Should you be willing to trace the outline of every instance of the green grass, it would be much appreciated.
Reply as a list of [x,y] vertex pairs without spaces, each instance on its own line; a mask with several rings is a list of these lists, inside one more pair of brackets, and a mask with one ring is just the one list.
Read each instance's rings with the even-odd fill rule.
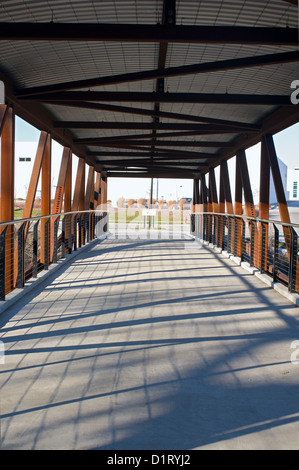
[[[14,211],[14,220],[17,220],[22,218],[23,212],[23,208],[15,208]],[[32,213],[32,217],[36,217],[40,216],[41,212],[40,209],[33,209]]]

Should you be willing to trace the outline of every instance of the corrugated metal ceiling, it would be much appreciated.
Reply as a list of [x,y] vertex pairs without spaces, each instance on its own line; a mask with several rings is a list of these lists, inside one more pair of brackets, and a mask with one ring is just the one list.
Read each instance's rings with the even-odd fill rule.
[[[121,41],[89,41],[9,40],[1,38],[0,70],[11,82],[17,90],[75,81],[157,69],[162,53],[159,42]],[[65,1],[18,1],[13,0],[0,3],[1,22],[13,23],[29,23],[78,24],[90,23],[118,25],[155,25],[163,22],[163,0]],[[194,74],[164,78],[164,93],[238,94],[269,95],[290,95],[290,82],[299,78],[299,63],[293,62]],[[297,7],[283,0],[252,1],[176,0],[176,25],[205,26],[298,28]],[[164,66],[167,68],[288,52],[297,51],[299,45],[251,44],[241,41],[235,44],[191,43],[168,43]],[[178,103],[159,103],[159,111],[218,119],[238,121],[260,125],[263,119],[278,108],[273,105],[252,105],[178,102]],[[42,105],[56,121],[64,121],[139,123],[153,123],[153,116],[116,111],[86,109],[46,103]],[[162,137],[158,139],[184,142],[197,141],[215,141],[215,148],[187,147],[176,147],[176,150],[220,154],[223,150],[217,142],[233,142],[243,134],[238,132],[224,134]],[[156,79],[137,81],[129,81],[113,85],[91,86],[79,90],[127,92],[155,92],[158,84]],[[102,138],[143,134],[151,134],[151,130],[117,129],[69,129],[74,140],[93,137]],[[153,111],[155,103],[118,100],[109,104]],[[104,152],[108,147],[82,145],[82,155],[93,152],[93,161],[99,165],[95,152]],[[167,124],[187,121],[160,116],[159,122]],[[106,171],[110,167],[105,164],[100,167]],[[135,152],[128,149],[128,158]],[[125,168],[125,157],[122,162]]]

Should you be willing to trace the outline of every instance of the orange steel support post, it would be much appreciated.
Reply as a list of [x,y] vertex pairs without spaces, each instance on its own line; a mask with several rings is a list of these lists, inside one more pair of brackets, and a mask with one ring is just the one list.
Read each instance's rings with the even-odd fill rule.
[[[231,189],[229,175],[227,161],[223,161],[222,163],[221,161],[221,166],[223,181],[224,192],[225,196],[226,206],[226,210],[227,214],[231,214],[231,216],[234,212],[232,200]],[[225,249],[228,249],[231,244],[232,239],[227,239],[227,248]],[[229,219],[227,222],[227,227],[229,227]],[[228,236],[229,234],[229,229],[228,231]]]
[[[68,147],[64,147],[61,161],[60,170],[57,183],[55,195],[53,205],[52,214],[60,214],[62,210],[63,196],[65,191],[65,187],[70,156],[70,150]],[[54,246],[54,241],[52,236],[50,246],[51,247],[50,256],[51,262],[53,258]],[[51,233],[54,233],[54,229],[55,219],[53,216],[51,219]]]
[[[224,184],[223,167],[224,166],[220,165],[219,187],[219,202],[218,209],[219,213],[225,213],[225,191]],[[221,215],[220,220],[220,226],[219,228],[220,232],[219,245],[222,249],[223,245],[223,218]]]
[[65,147],[64,148],[61,161],[60,170],[57,183],[55,195],[53,205],[53,214],[57,214],[61,213],[62,207],[63,197],[65,190],[67,175],[69,164],[70,154],[71,152],[69,148]]
[[104,215],[103,224],[103,231],[107,231],[107,183],[106,178],[102,177],[101,180],[101,207],[103,211],[103,217]]
[[9,106],[5,104],[0,104],[0,137],[1,135],[4,124],[9,108]]
[[[90,201],[90,209],[93,210],[94,210],[95,206],[94,195],[95,197],[95,171],[93,172],[92,185]],[[89,238],[91,241],[94,231],[95,213],[91,213],[89,216],[90,227],[89,230]]]
[[[279,210],[281,221],[287,223],[291,223],[290,217],[283,185],[279,167],[278,162],[277,156],[273,139],[272,135],[268,134],[263,137],[265,142],[271,170],[275,189]],[[283,227],[284,234],[288,255],[290,258],[290,231],[288,227]],[[299,270],[297,265],[295,287],[296,291],[299,291]]]
[[200,211],[200,206],[199,208],[200,200],[200,196],[199,183],[199,179],[194,179],[193,182],[193,197],[192,212],[197,213]]
[[214,212],[218,212],[218,198],[216,184],[214,168],[209,171],[209,185],[211,188],[212,206],[212,211]]
[[203,215],[202,218],[202,229],[203,239],[206,240],[207,238],[207,230],[208,226],[206,223],[206,218],[205,213],[207,212],[208,206],[208,190],[206,184],[206,179],[205,175],[201,175],[200,180],[201,184],[200,193],[200,200],[201,204],[200,205],[200,209]]
[[[281,177],[278,161],[274,144],[272,135],[264,135],[264,140],[267,150],[268,157],[271,169],[275,190],[278,204],[281,221],[287,223],[291,223],[287,204],[284,190]],[[286,240],[286,244],[289,251],[290,232],[289,234],[289,228],[285,228],[284,231]]]
[[[0,222],[10,221],[14,219],[14,168],[15,146],[15,116],[13,108],[5,105],[1,105],[1,114],[2,118],[0,123],[2,128],[1,137],[1,163],[0,198]],[[14,286],[14,225],[9,225],[6,230],[5,241],[5,293],[10,292]]]
[[193,183],[193,197],[191,209],[191,232],[194,233],[196,232],[196,215],[199,211],[199,180],[194,178]]
[[65,185],[64,206],[64,212],[71,212],[72,208],[72,153],[70,150],[69,155]]
[[34,204],[36,192],[43,160],[48,136],[47,132],[42,131],[40,135],[38,146],[34,163],[31,175],[31,177],[28,189],[25,203],[22,218],[29,218],[32,216],[32,212]]
[[228,170],[227,161],[223,161],[222,163],[221,161],[221,169],[222,171],[224,191],[226,204],[226,212],[229,214],[233,214],[234,212],[232,201],[231,190],[229,176]]
[[[218,211],[218,198],[216,184],[214,168],[209,171],[209,185],[211,198],[212,208],[212,212],[217,213]],[[214,230],[215,228],[215,234],[219,233],[218,232],[218,222],[216,217],[214,217],[214,221],[215,225]]]
[[205,175],[201,175],[201,198],[202,208],[202,212],[207,212],[208,206],[208,192],[206,184],[206,180]]
[[[73,197],[72,208],[72,212],[77,212],[79,209],[79,204],[81,191],[81,187],[83,183],[83,180],[85,180],[84,172],[85,166],[85,162],[83,158],[79,158],[79,160],[77,170],[76,178]],[[73,224],[72,227],[72,235],[75,235],[74,230],[78,231],[77,230],[74,226]],[[80,235],[81,237],[81,233],[80,231]]]
[[[83,167],[81,185],[79,195],[79,211],[84,211],[85,209],[85,179],[86,167],[85,162],[83,159],[84,164]],[[84,240],[84,231],[83,226],[81,223],[79,234],[79,236],[81,240],[81,244],[83,244]],[[81,214],[81,220],[83,219],[84,215],[85,214]]]
[[[50,215],[51,213],[51,153],[52,147],[51,136],[52,135],[48,134],[45,148],[44,155],[41,167],[41,216]],[[50,219],[41,219],[41,261],[44,265],[48,265],[50,260],[50,251],[51,229]]]
[[100,202],[100,194],[101,178],[101,174],[97,172],[96,173],[95,183],[94,190],[94,208],[96,209]]
[[73,200],[72,207],[72,211],[76,211],[75,212],[79,210],[79,203],[81,187],[83,179],[83,176],[85,163],[83,158],[79,158],[79,162],[78,164],[76,178],[74,190]]
[[[35,158],[33,166],[30,180],[26,198],[23,212],[22,219],[26,219],[31,218],[35,200],[36,192],[43,160],[48,137],[48,133],[42,130],[39,140]],[[17,240],[15,244],[14,261],[14,282],[16,286],[16,282],[18,273],[18,257]],[[26,224],[24,232],[24,240],[26,240],[28,234],[29,226],[30,225]]]
[[[256,218],[256,213],[254,204],[249,175],[246,157],[245,151],[240,149],[237,153],[237,159],[240,171],[244,193],[246,216]],[[259,264],[259,256],[258,249],[254,249],[254,264],[257,268]],[[257,240],[258,234],[258,228],[256,223],[254,221],[255,233],[255,240]],[[250,224],[250,234],[253,227]],[[257,246],[256,244],[253,246]]]
[[247,217],[256,217],[256,213],[253,198],[247,163],[245,151],[240,149],[237,153],[237,162],[239,166],[244,194],[246,213]]
[[94,167],[91,166],[89,167],[88,176],[86,188],[85,199],[84,205],[85,203],[85,210],[89,210],[91,207],[92,194],[94,187],[93,188],[94,174]]
[[103,210],[106,211],[107,199],[107,183],[106,178],[101,177],[101,205],[103,206]]
[[[67,173],[65,183],[64,206],[64,212],[67,213],[67,212],[71,212],[72,208],[72,152],[70,150],[69,154],[69,157],[67,169]],[[70,227],[71,221],[71,215],[67,215],[65,221],[65,241],[69,249],[71,248],[70,245],[71,241],[70,241],[69,237],[71,233]]]
[[[269,203],[270,181],[270,163],[268,158],[267,151],[266,142],[263,136],[261,144],[260,169],[260,180],[259,203],[259,219],[269,219]],[[268,236],[269,228],[267,224],[265,227],[265,241],[266,241],[264,249],[264,266],[261,265],[262,251],[262,224],[260,224],[259,231],[259,239],[260,261],[260,267],[265,271],[267,270],[268,240]]]
[[[91,207],[91,202],[93,206],[93,201],[94,181],[94,168],[95,167],[91,166],[89,168],[86,188],[85,199],[85,210],[89,210],[93,207]],[[90,229],[91,225],[92,218],[90,214],[88,216],[89,224],[88,237],[88,241],[90,241],[91,231]]]
[[[242,215],[242,180],[240,168],[238,158],[236,158],[235,177],[235,198],[234,211],[235,215]],[[241,220],[237,218],[235,221],[236,225],[237,223],[237,228],[236,232],[237,236],[237,256],[241,256],[241,238],[242,224]]]

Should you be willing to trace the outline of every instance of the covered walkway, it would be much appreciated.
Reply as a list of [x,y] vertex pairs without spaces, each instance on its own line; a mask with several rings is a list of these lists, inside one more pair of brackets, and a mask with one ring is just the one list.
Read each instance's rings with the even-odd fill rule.
[[46,280],[1,317],[1,339],[5,345],[5,364],[0,365],[1,381],[1,449],[294,449],[298,450],[299,414],[298,397],[299,385],[298,364],[291,364],[292,342],[299,339],[299,309],[230,260],[186,236],[186,239],[152,240],[109,239],[92,243],[79,252],[72,263],[62,265],[59,272]]

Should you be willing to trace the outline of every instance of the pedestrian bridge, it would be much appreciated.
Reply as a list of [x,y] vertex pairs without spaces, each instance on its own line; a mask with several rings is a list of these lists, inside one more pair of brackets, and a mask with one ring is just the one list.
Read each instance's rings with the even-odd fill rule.
[[[299,124],[299,102],[298,0],[227,0],[178,0],[91,2],[54,0],[50,2],[2,2],[0,32],[0,305],[1,447],[9,449],[299,449],[298,364],[299,225],[290,212],[279,161],[282,156],[275,135]],[[146,208],[158,214],[155,224],[125,233],[117,229],[138,216],[108,218],[111,178],[123,178],[136,201],[131,178],[146,179],[151,188]],[[189,180],[192,199],[187,217],[182,216],[183,201],[153,201],[153,183],[155,179]],[[34,130],[35,155],[15,154],[21,120]],[[258,145],[259,157],[252,184],[248,163],[249,149]],[[17,200],[18,170],[26,192],[21,206]],[[272,218],[272,181],[275,194],[277,217]],[[293,180],[292,197],[298,199],[298,181]],[[59,159],[53,152],[54,142],[62,147]],[[146,207],[137,200],[134,212]],[[167,202],[168,216],[161,215]]]
[[1,317],[1,339],[5,347],[5,360],[1,367],[1,449],[298,449],[299,412],[298,405],[299,380],[295,341],[299,340],[299,308],[223,253],[219,253],[209,244],[201,242],[188,234],[173,234],[172,239],[146,238],[133,239],[120,233],[91,241],[43,278],[19,300],[4,311]]

